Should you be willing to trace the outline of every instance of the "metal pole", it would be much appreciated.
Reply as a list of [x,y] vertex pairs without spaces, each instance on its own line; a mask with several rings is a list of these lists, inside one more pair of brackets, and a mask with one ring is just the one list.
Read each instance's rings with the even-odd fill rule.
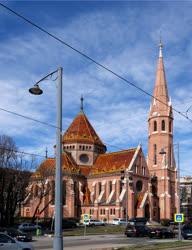
[[128,183],[129,179],[128,176],[128,172],[126,172],[126,224],[127,226],[128,214],[128,187],[129,187]]
[[63,250],[63,246],[62,225],[62,213],[63,215],[62,208],[62,173],[61,154],[62,150],[61,148],[62,128],[62,69],[63,71],[62,67],[58,68],[58,76],[57,97],[57,119],[56,140],[56,163],[55,184],[55,226],[54,239],[53,246],[54,250]]
[[[178,169],[178,213],[180,213],[180,157],[179,159],[180,155],[180,153],[179,142],[177,145],[177,153]],[[179,222],[178,238],[179,242],[181,239],[181,223]]]

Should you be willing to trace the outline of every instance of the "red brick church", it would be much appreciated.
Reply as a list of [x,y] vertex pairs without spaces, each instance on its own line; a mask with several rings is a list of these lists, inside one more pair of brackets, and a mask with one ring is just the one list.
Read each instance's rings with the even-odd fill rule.
[[[63,214],[65,218],[80,218],[82,213],[88,213],[94,218],[105,220],[109,222],[116,218],[125,218],[127,213],[129,218],[136,217],[145,217],[153,221],[157,221],[160,219],[172,219],[177,209],[178,198],[177,193],[177,181],[176,177],[177,173],[175,164],[173,148],[173,120],[172,105],[168,93],[162,54],[162,44],[160,44],[159,54],[154,92],[150,107],[148,122],[148,156],[146,161],[141,145],[134,148],[116,152],[108,153],[106,147],[92,126],[83,110],[83,100],[81,100],[81,108],[79,112],[64,134],[62,144],[63,194]],[[24,203],[22,208],[21,215],[31,217],[35,214],[39,214],[40,217],[52,217],[54,213],[54,193],[55,181],[54,176],[55,162],[55,158],[47,158],[39,167],[33,175],[29,188],[29,194]],[[163,149],[165,154],[158,154]]]

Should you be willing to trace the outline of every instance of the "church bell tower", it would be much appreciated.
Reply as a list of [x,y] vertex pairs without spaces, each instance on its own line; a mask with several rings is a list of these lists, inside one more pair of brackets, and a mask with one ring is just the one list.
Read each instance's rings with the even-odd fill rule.
[[173,138],[173,120],[172,105],[168,93],[165,71],[163,60],[163,46],[160,41],[159,50],[159,55],[158,59],[156,77],[153,95],[154,96],[151,101],[149,116],[148,121],[148,165],[151,176],[156,176],[158,182],[157,189],[157,194],[159,198],[159,219],[173,219],[173,216],[176,211],[177,207],[178,200],[177,191],[177,175],[175,161],[174,157]]

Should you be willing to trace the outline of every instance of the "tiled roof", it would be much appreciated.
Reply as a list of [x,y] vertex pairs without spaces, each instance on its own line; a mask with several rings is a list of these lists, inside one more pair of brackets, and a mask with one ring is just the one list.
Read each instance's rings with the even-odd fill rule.
[[82,112],[84,111],[80,111],[64,134],[63,137],[63,142],[68,143],[78,142],[83,143],[88,143],[100,145],[104,146],[103,142],[101,140],[90,123],[88,119],[84,113]]
[[94,165],[91,172],[91,175],[95,175],[99,174],[108,173],[119,171],[124,169],[128,167],[133,157],[136,150],[136,148],[132,148],[134,149],[125,150],[117,152],[102,154],[98,156]]
[[[33,177],[37,177],[53,175],[56,163],[56,159],[54,158],[49,158],[47,159],[41,163],[41,164],[34,174]],[[71,156],[67,153],[63,153],[62,156],[62,169],[67,172],[73,173],[77,173],[77,175],[80,171],[79,168],[74,161]]]
[[[111,173],[123,170],[128,167],[133,157],[136,150],[136,148],[131,149],[117,152],[109,153],[102,154],[97,157],[96,161],[93,166],[85,166],[77,165],[69,153],[66,153],[66,152],[62,154],[62,169],[67,172],[72,173],[81,174],[85,176],[91,176],[108,173]],[[55,159],[53,158],[48,158],[43,162],[34,174],[33,177],[49,176],[54,174],[55,163]]]

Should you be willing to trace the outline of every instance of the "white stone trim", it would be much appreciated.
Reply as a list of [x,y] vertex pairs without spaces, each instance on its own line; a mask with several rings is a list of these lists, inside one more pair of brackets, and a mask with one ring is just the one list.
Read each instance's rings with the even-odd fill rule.
[[146,192],[141,203],[140,208],[143,208],[148,195],[148,192]]
[[115,190],[112,190],[106,202],[107,204],[110,203],[111,200],[115,192]]
[[119,199],[120,203],[123,199],[125,195],[126,191],[126,189],[123,189],[119,197]]

